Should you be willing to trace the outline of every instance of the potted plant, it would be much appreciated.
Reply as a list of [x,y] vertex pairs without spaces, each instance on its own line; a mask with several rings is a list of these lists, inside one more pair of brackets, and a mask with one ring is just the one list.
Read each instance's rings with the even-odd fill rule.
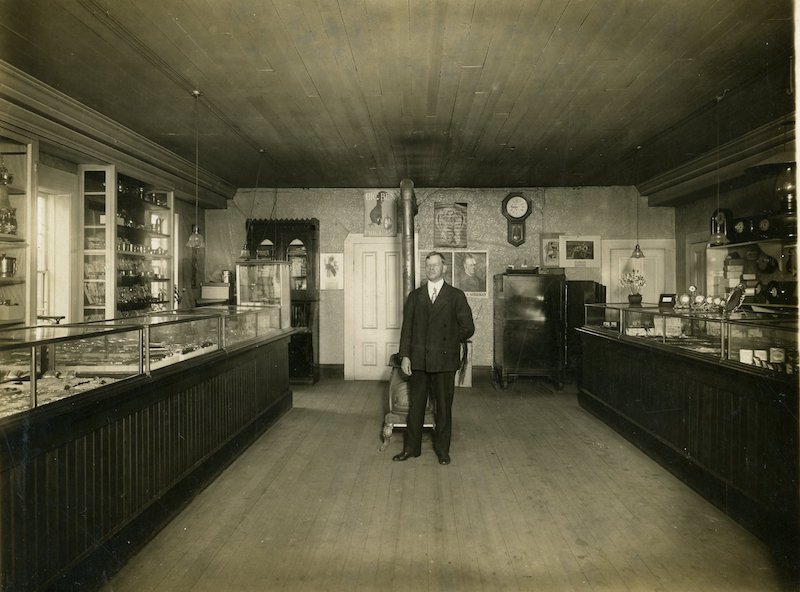
[[644,277],[639,271],[635,269],[625,273],[620,277],[619,282],[621,286],[628,290],[628,300],[630,305],[635,306],[640,306],[642,301],[641,289],[646,286],[646,281]]

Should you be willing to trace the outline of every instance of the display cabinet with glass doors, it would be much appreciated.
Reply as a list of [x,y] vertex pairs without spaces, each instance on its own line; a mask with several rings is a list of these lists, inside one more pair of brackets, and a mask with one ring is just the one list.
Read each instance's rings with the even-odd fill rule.
[[171,251],[172,211],[172,193],[160,190],[148,184],[117,172],[114,166],[81,166],[83,208],[83,241],[82,320],[90,321],[116,317],[135,316],[144,312],[169,310],[172,306],[173,281],[171,272],[173,255]]
[[0,128],[0,328],[17,324],[31,324],[35,316],[35,259],[31,254],[31,245],[35,236],[35,199],[34,190],[36,186],[36,162],[38,158],[38,143]]
[[290,277],[291,264],[287,262],[274,261],[251,260],[238,262],[236,267],[237,289],[237,304],[241,306],[256,306],[270,308],[276,317],[277,325],[282,328],[287,328],[291,326],[291,318],[290,313],[291,299],[290,282],[295,279]]
[[283,261],[289,263],[290,313],[291,326],[297,329],[290,340],[290,376],[294,382],[317,382],[319,375],[319,221],[315,219],[247,219],[246,224],[246,251],[248,256],[243,261],[255,261],[272,260]]

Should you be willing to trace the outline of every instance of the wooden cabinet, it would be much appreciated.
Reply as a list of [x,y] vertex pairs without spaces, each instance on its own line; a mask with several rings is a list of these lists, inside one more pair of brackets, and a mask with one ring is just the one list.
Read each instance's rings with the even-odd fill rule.
[[35,283],[36,271],[35,258],[31,253],[31,245],[36,238],[35,217],[35,164],[38,158],[38,145],[34,142],[0,128],[0,154],[2,158],[0,166],[1,177],[0,182],[0,327],[16,324],[33,324],[36,317],[35,299],[36,287]]
[[563,275],[541,275],[534,273],[507,273],[494,275],[494,355],[493,366],[494,374],[502,388],[507,388],[510,379],[522,376],[546,376],[552,379],[557,389],[563,388],[565,373],[565,280]]
[[315,219],[250,219],[246,221],[247,247],[250,259],[257,259],[288,261],[290,268],[291,326],[301,330],[292,336],[289,346],[289,359],[290,379],[294,382],[316,382],[319,378],[319,222]]
[[83,277],[82,284],[82,319],[86,321],[135,315],[144,312],[169,310],[172,306],[173,281],[172,276],[172,193],[154,188],[146,183],[117,172],[114,166],[81,166],[81,186],[83,221],[82,230]]

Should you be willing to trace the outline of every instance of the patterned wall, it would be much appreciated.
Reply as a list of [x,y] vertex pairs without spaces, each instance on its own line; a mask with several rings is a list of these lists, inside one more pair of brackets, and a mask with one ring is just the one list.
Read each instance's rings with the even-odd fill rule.
[[[436,202],[468,204],[468,250],[488,251],[488,275],[500,273],[509,265],[539,266],[539,236],[541,232],[575,235],[599,235],[604,239],[633,239],[636,233],[636,201],[638,194],[634,187],[580,187],[576,188],[415,188],[415,194],[420,208],[416,221],[421,251],[433,248],[433,209]],[[233,269],[245,236],[245,219],[250,218],[319,218],[321,252],[342,253],[347,234],[364,232],[364,189],[240,189],[227,210],[209,210],[206,214],[207,238],[205,281],[219,281],[223,269]],[[343,291],[322,291],[320,306],[320,364],[343,364],[344,296]],[[534,211],[527,221],[525,243],[516,249],[506,242],[507,226],[500,209],[501,201],[511,191],[522,191],[533,203]],[[469,298],[476,321],[473,358],[474,366],[490,366],[492,362],[492,293],[486,298]],[[641,238],[674,238],[674,217],[672,208],[646,208],[646,200],[640,198],[639,231]],[[600,268],[567,269],[567,279],[601,280]]]

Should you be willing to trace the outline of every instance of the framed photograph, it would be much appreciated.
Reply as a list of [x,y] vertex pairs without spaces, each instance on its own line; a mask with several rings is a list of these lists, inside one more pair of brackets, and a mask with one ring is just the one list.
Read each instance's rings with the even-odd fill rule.
[[344,256],[343,253],[320,253],[320,260],[321,279],[320,286],[320,290],[340,290],[344,289],[344,280],[343,273],[344,269],[343,260]]
[[560,267],[560,249],[559,240],[561,235],[557,233],[543,233],[541,236],[541,249],[540,254],[541,260],[540,267]]
[[488,293],[487,281],[488,255],[486,251],[457,251],[453,253],[453,283],[452,285],[460,289],[470,296],[486,297]]
[[[418,254],[416,264],[416,282],[417,288],[427,282],[425,271],[425,258],[432,250],[426,250],[424,251],[418,251]],[[441,254],[445,260],[446,270],[444,274],[444,280],[453,286],[453,251],[444,251],[437,249],[433,249]]]
[[601,245],[599,236],[559,236],[559,255],[560,267],[600,267],[601,263]]

